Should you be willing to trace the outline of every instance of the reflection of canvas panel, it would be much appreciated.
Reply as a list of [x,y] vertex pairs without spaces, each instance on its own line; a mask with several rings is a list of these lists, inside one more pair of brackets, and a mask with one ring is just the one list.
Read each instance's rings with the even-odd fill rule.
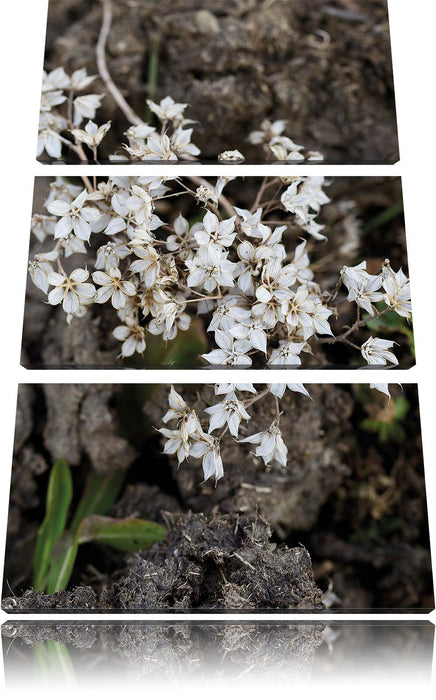
[[400,178],[334,178],[328,181],[321,177],[175,178],[120,177],[36,179],[27,296],[25,309],[22,363],[29,368],[90,367],[266,368],[295,368],[383,366],[409,368],[414,364],[410,287]]
[[392,682],[392,677],[407,683],[426,684],[430,682],[433,648],[434,626],[427,622],[334,622],[327,624],[300,622],[174,622],[44,622],[20,622],[3,624],[2,631],[6,684],[9,689],[26,686],[39,680],[43,672],[46,686],[65,680],[95,685],[150,681],[164,684],[171,680],[204,682],[274,684],[325,683],[352,680],[360,684]]
[[15,441],[2,604],[6,613],[50,611],[87,612],[122,611],[141,612],[190,611],[391,612],[428,612],[434,607],[426,500],[416,385],[278,385],[46,385],[20,385]]
[[202,162],[319,162],[323,158],[330,163],[395,163],[399,158],[387,4],[386,0],[280,0],[248,3],[205,0],[138,1],[122,0],[50,0],[49,5],[37,157],[44,162],[101,162],[131,160],[142,163],[198,160]]

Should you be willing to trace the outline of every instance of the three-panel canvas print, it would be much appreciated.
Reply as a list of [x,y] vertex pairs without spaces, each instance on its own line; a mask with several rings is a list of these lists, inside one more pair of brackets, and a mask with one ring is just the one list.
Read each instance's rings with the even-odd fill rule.
[[[211,667],[217,679],[283,669],[293,680],[363,659],[376,665],[376,650],[396,649],[384,662],[397,674],[412,647],[420,651],[422,673],[427,675],[433,646],[433,626],[424,622],[353,627],[340,622],[340,614],[427,614],[435,609],[418,384],[414,378],[399,384],[397,371],[415,368],[413,276],[410,280],[408,251],[415,245],[405,219],[400,171],[387,168],[364,175],[350,167],[332,175],[328,165],[395,165],[399,155],[387,0],[174,0],[49,0],[36,154],[39,161],[30,215],[21,234],[29,241],[20,362],[29,380],[18,385],[1,607],[7,615],[130,613],[241,614],[235,624],[176,622],[85,623],[8,621],[1,627],[8,683],[18,683],[20,663],[75,677],[117,663],[125,677],[177,672],[181,665]],[[170,370],[212,370],[210,382],[192,372],[175,384],[161,378]],[[246,622],[244,614],[275,613],[277,623]],[[297,626],[281,614],[311,614],[317,619]],[[329,382],[329,370],[352,370],[343,381]],[[88,383],[75,382],[73,370],[90,370]],[[53,382],[50,370],[65,370],[65,381]],[[111,382],[102,370],[127,370]],[[310,370],[323,370],[323,379],[312,382]],[[322,622],[326,614],[338,615],[338,623]],[[248,383],[246,370],[256,370],[256,380]],[[263,665],[253,660],[263,648]]]

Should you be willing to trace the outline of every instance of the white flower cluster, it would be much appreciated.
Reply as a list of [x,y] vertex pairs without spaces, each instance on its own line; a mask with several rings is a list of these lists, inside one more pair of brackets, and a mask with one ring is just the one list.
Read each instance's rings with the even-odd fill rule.
[[175,103],[171,97],[167,96],[157,104],[151,100],[147,100],[148,107],[157,117],[161,125],[160,131],[145,122],[139,125],[133,125],[125,133],[129,143],[123,147],[129,156],[111,155],[111,160],[119,160],[128,159],[138,161],[164,161],[193,160],[200,154],[200,150],[191,141],[193,128],[184,128],[194,122],[184,117],[184,112],[188,105],[184,103]]
[[[263,431],[238,440],[241,421],[249,421],[251,417],[247,409],[256,402],[263,399],[269,394],[282,396],[287,388],[310,396],[303,385],[297,384],[270,385],[260,393],[251,383],[235,384],[214,384],[214,392],[217,397],[217,403],[204,409],[203,427],[201,419],[172,386],[169,395],[169,410],[162,419],[165,424],[171,421],[175,422],[175,429],[160,428],[160,432],[166,438],[164,453],[177,455],[179,465],[190,457],[202,459],[203,472],[205,481],[213,476],[216,482],[225,475],[221,455],[221,441],[228,431],[236,442],[256,444],[255,455],[262,458],[267,467],[273,460],[285,468],[288,451],[282,437],[279,425],[279,413],[271,425]],[[204,425],[208,418],[208,427]]]
[[[87,159],[81,144],[85,144],[90,148],[96,160],[96,151],[102,140],[110,128],[110,122],[98,126],[92,121],[95,117],[97,110],[101,105],[104,95],[91,93],[82,94],[94,81],[97,76],[88,76],[85,68],[77,70],[69,77],[62,66],[48,73],[43,71],[43,77],[39,124],[37,155],[41,156],[44,151],[52,158],[59,160],[62,156],[62,149],[64,145],[76,153],[80,159]],[[87,119],[84,129],[77,128]]]
[[[204,482],[212,477],[216,482],[225,475],[221,454],[223,441],[228,433],[235,443],[242,444],[247,443],[255,445],[253,454],[262,459],[266,467],[275,463],[284,469],[287,465],[288,451],[280,427],[280,400],[287,390],[300,393],[311,399],[304,385],[296,383],[269,384],[260,389],[249,383],[222,383],[213,385],[213,391],[217,402],[201,409],[201,415],[197,415],[196,410],[189,406],[183,397],[171,386],[168,398],[169,409],[162,418],[163,424],[173,423],[173,428],[162,427],[158,430],[165,437],[164,453],[171,455],[176,454],[179,465],[191,458],[202,459]],[[268,396],[275,404],[275,419],[263,430],[240,439],[239,434],[241,423],[250,421],[251,417],[249,410],[257,401],[268,401]],[[387,384],[373,384],[369,386],[383,393],[390,398],[389,388]]]
[[274,158],[275,160],[284,162],[321,161],[324,159],[322,154],[317,151],[308,151],[301,145],[297,144],[290,138],[284,134],[287,124],[287,120],[277,120],[272,122],[266,118],[261,124],[260,129],[250,133],[248,139],[251,144],[258,145],[262,145],[264,151],[268,159]]
[[[342,267],[341,278],[348,291],[347,299],[357,304],[358,308],[363,309],[372,317],[378,313],[374,306],[375,302],[383,302],[386,310],[390,310],[407,319],[411,317],[410,283],[401,269],[397,272],[392,271],[389,260],[386,260],[379,275],[372,275],[367,272],[365,261],[354,267]],[[391,341],[384,339],[370,337],[361,347],[362,355],[369,365],[397,365],[398,361],[391,349],[395,344]]]
[[[61,160],[63,145],[74,152],[80,160],[88,160],[83,144],[88,147],[94,161],[98,162],[97,150],[111,126],[111,122],[98,125],[93,121],[105,95],[92,93],[82,94],[98,76],[88,76],[85,68],[76,70],[70,77],[62,66],[48,73],[44,71],[43,76],[37,155],[41,156],[44,151],[53,159]],[[147,105],[159,122],[159,129],[134,115],[129,106],[127,116],[133,114],[134,122],[125,133],[128,143],[123,145],[123,152],[111,155],[109,159],[113,161],[131,160],[136,161],[162,161],[195,160],[200,154],[200,149],[191,141],[193,128],[186,128],[195,121],[185,118],[186,103],[176,103],[169,95],[157,103],[148,98]],[[251,133],[248,140],[253,144],[262,144],[269,157],[281,161],[323,161],[323,156],[317,152],[306,152],[303,146],[298,145],[282,133],[287,125],[285,120],[271,122],[265,119],[260,130]],[[223,151],[217,157],[220,163],[242,163],[246,157],[237,149]]]
[[[372,316],[382,314],[374,310],[373,302],[383,301],[386,308],[406,317],[410,315],[410,286],[401,270],[394,274],[387,261],[380,275],[373,276],[366,272],[365,263],[352,268],[343,267],[340,280],[348,289],[348,300],[357,303],[358,315],[355,325],[338,337],[333,335],[328,318],[337,310],[333,305],[335,295],[322,290],[314,279],[305,239],[293,247],[284,237],[291,230],[298,235],[306,233],[318,241],[322,227],[313,220],[328,199],[322,189],[323,178],[274,179],[285,190],[278,194],[275,208],[287,216],[282,225],[269,226],[262,203],[261,188],[251,210],[234,206],[221,193],[231,178],[219,178],[214,186],[203,179],[195,191],[177,178],[142,176],[138,177],[114,177],[81,187],[59,179],[52,183],[46,204],[47,214],[33,216],[32,229],[39,242],[50,243],[46,252],[38,254],[30,263],[29,271],[34,284],[45,293],[50,304],[62,304],[68,322],[85,315],[91,304],[111,304],[120,321],[112,333],[122,344],[121,355],[125,357],[145,351],[148,332],[170,342],[181,331],[187,331],[194,315],[205,316],[208,331],[215,338],[215,347],[202,358],[211,365],[251,366],[254,358],[261,364],[276,366],[301,365],[301,352],[311,352],[314,345],[324,342],[350,342],[349,335],[366,323],[359,318],[360,307]],[[163,222],[154,211],[161,199],[191,196],[194,206],[205,205],[199,221],[192,225],[180,214],[171,222]],[[360,350],[369,364],[396,363],[395,357],[388,349],[393,342],[370,337]],[[87,256],[83,265],[69,273],[64,270],[65,260],[74,253]],[[98,234],[100,245],[92,244]]]

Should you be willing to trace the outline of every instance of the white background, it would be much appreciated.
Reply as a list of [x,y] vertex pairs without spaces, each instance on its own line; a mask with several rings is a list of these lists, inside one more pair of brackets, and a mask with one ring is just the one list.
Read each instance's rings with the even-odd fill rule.
[[[209,371],[26,371],[19,364],[33,181],[35,175],[83,174],[95,172],[95,167],[42,166],[34,160],[47,6],[47,0],[5,0],[0,11],[1,39],[0,43],[2,79],[0,84],[1,106],[0,194],[0,293],[2,321],[1,363],[0,526],[0,570],[3,563],[17,388],[18,382],[127,382],[214,381],[218,373]],[[394,166],[298,166],[298,173],[333,175],[402,175],[417,356],[417,366],[412,370],[392,373],[339,371],[303,371],[292,373],[293,381],[318,382],[387,381],[419,383],[424,452],[431,531],[434,544],[436,534],[435,411],[436,238],[434,208],[436,200],[435,171],[435,44],[436,6],[432,0],[389,0],[401,158],[401,162]],[[326,690],[342,697],[367,695],[368,687],[357,685],[348,679],[342,686]],[[410,689],[390,678],[390,687],[384,691],[398,697],[410,697]],[[218,174],[218,167],[189,166],[182,171],[185,175],[200,168],[204,176]],[[184,696],[203,694],[202,684],[194,688],[170,689]],[[265,375],[252,371],[243,371],[244,380],[265,382]],[[268,166],[268,174],[291,174],[292,166]],[[322,689],[312,687],[296,690],[309,696],[320,697]],[[267,374],[268,381],[284,381],[279,370]],[[101,166],[101,172],[108,174],[121,171],[119,166]],[[247,166],[250,174],[265,174],[262,166]],[[266,688],[258,687],[244,690],[260,697]],[[231,174],[246,173],[243,166],[231,167]],[[159,172],[159,166],[148,166],[148,172]],[[182,170],[165,166],[165,173]],[[43,694],[41,689],[33,688],[32,694]],[[8,617],[0,612],[0,622]],[[128,174],[136,172],[128,166]],[[434,613],[429,619],[436,620]]]

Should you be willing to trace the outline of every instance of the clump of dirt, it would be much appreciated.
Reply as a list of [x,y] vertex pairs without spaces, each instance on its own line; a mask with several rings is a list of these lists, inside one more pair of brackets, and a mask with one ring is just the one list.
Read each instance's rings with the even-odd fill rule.
[[[288,119],[289,134],[297,143],[323,152],[329,162],[397,162],[398,150],[388,17],[386,0],[278,0],[266,3],[261,0],[239,0],[230,3],[223,0],[152,0],[145,2],[121,0],[113,3],[114,16],[107,46],[108,67],[115,81],[140,118],[145,117],[145,99],[151,96],[157,101],[169,94],[177,101],[189,104],[188,117],[194,120],[195,143],[201,148],[203,159],[213,159],[224,150],[237,147],[250,159],[260,157],[247,140],[247,133],[258,128],[263,119]],[[95,50],[102,15],[100,2],[50,0],[45,65],[48,70],[63,65],[69,72],[85,66],[91,75],[97,73]],[[101,158],[105,159],[125,141],[123,133],[129,125],[111,98],[107,96],[99,113],[99,123],[112,119],[112,128],[102,145]],[[157,90],[151,94],[147,85],[150,62],[156,51],[158,56]],[[99,80],[92,85],[92,92],[106,92],[104,84]]]
[[46,595],[29,590],[21,597],[4,599],[3,606],[7,612],[29,612],[47,608],[73,610],[96,608],[100,610],[120,609],[138,611],[144,610],[237,609],[255,610],[270,609],[287,609],[322,610],[322,592],[314,582],[310,556],[304,547],[289,548],[285,545],[278,546],[270,541],[271,531],[265,520],[259,516],[207,516],[189,513],[179,516],[168,516],[169,531],[166,539],[149,550],[131,557],[116,581],[103,588],[98,600],[93,588],[81,586],[72,591]]
[[43,610],[59,610],[76,613],[82,611],[91,612],[96,606],[97,602],[97,598],[96,594],[90,586],[80,586],[70,591],[62,591],[48,595],[36,591],[30,590],[26,591],[22,597],[9,597],[2,600],[2,607],[6,613],[34,612],[39,612]]

